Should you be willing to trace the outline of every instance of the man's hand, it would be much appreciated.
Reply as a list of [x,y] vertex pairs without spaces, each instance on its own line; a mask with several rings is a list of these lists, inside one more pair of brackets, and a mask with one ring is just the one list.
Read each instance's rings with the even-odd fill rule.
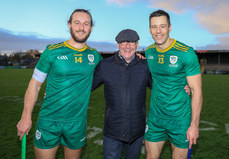
[[46,92],[45,90],[43,98],[45,98],[46,94]]
[[137,56],[141,59],[146,59],[144,56],[139,53],[136,53]]
[[197,140],[199,136],[199,128],[196,126],[190,126],[188,130],[187,131],[187,139],[189,142],[189,150],[192,146],[192,144],[196,144],[197,142]]
[[185,90],[188,94],[189,96],[191,91],[191,90],[189,86],[187,84],[184,88]]
[[26,132],[27,136],[32,126],[32,122],[31,119],[21,119],[18,123],[16,127],[17,127],[17,134],[20,138],[21,141],[23,137]]

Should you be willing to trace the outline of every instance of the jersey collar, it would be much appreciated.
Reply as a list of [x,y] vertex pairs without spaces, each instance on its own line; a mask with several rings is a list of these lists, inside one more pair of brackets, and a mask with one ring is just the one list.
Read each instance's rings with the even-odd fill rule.
[[168,48],[161,50],[155,45],[156,46],[156,50],[159,52],[163,53],[169,50],[173,47],[176,42],[176,40],[172,38],[173,41]]
[[70,41],[68,40],[63,43],[69,48],[76,51],[81,52],[87,49],[88,46],[86,45],[84,45],[86,46],[80,49],[78,49],[72,46],[68,43]]

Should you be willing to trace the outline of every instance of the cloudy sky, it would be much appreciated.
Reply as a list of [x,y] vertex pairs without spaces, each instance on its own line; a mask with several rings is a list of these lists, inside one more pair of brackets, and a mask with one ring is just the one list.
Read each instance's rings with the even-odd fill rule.
[[95,48],[99,51],[113,51],[117,50],[115,42],[115,36],[122,30],[128,28],[136,30],[140,36],[140,49],[143,49],[154,42],[149,32],[148,25],[149,27],[148,18],[150,13],[158,9],[164,9],[171,15],[172,30],[170,37],[185,43],[197,50],[229,50],[229,16],[228,12],[229,6],[229,0],[159,0],[74,0],[1,0],[0,5],[0,53],[6,51],[22,51],[32,49],[44,50],[47,44],[58,43],[69,39],[70,35],[68,29],[67,21],[73,10],[77,8],[90,9],[95,25],[87,44]]

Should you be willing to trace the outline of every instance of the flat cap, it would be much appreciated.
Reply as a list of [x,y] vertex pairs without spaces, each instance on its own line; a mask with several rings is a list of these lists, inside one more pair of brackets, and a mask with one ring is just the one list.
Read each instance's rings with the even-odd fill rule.
[[119,43],[126,41],[129,42],[135,42],[139,40],[140,39],[138,33],[135,31],[130,29],[127,29],[120,31],[118,35],[116,36],[115,40]]

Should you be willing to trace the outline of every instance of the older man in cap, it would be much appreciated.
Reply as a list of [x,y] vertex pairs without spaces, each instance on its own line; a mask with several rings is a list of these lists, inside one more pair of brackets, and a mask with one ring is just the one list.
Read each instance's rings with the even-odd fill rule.
[[122,155],[122,151],[124,148],[124,153],[125,159],[138,159],[141,148],[144,134],[146,118],[145,106],[146,92],[147,86],[151,87],[152,81],[149,69],[145,59],[141,59],[136,55],[136,51],[139,45],[138,41],[139,37],[136,31],[129,29],[124,29],[116,37],[117,45],[119,49],[113,56],[103,59],[98,65],[95,70],[92,89],[94,90],[102,84],[104,84],[104,91],[106,102],[106,106],[104,120],[104,132],[103,149],[104,159],[120,159]]

